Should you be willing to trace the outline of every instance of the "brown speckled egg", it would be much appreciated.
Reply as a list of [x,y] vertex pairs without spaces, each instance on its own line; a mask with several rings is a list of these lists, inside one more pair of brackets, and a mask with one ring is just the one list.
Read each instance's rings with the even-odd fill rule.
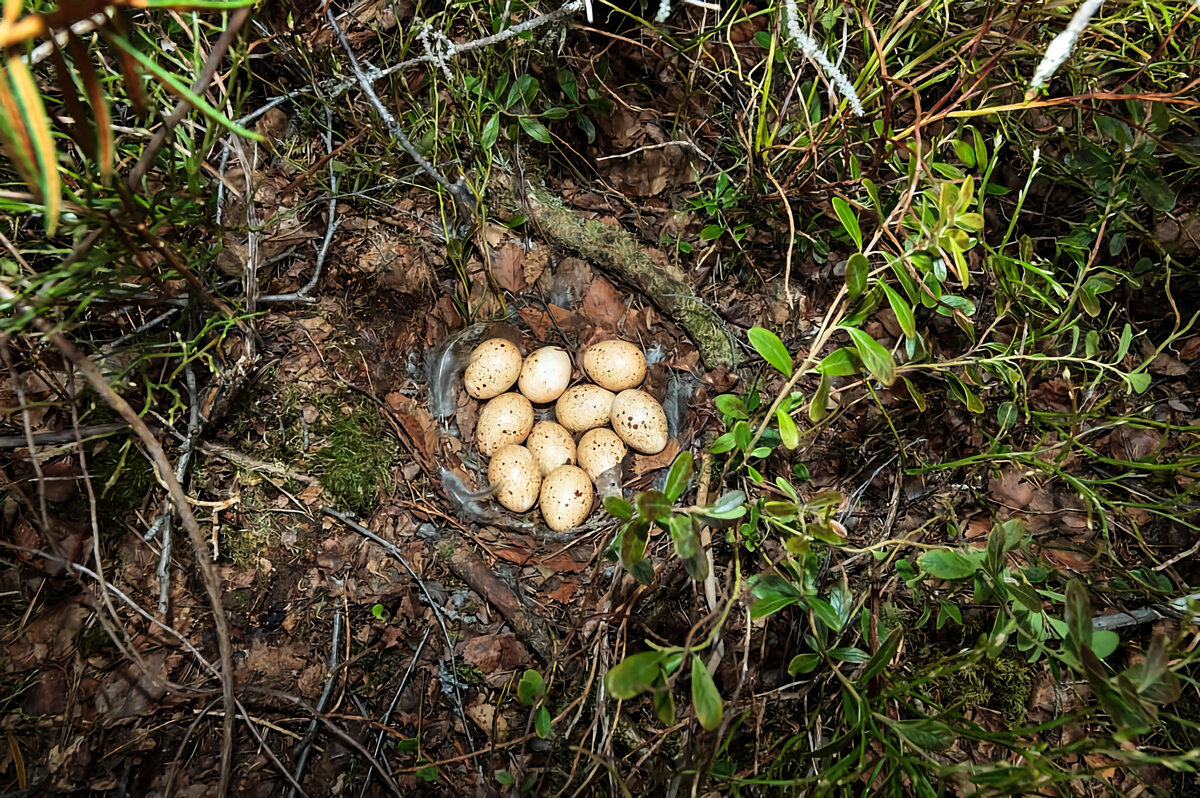
[[591,481],[583,470],[575,466],[565,465],[554,470],[543,480],[540,493],[540,508],[547,526],[556,531],[564,531],[580,525],[591,512],[594,501],[594,491]]
[[476,438],[480,451],[487,456],[493,455],[500,447],[511,444],[520,444],[526,439],[533,425],[534,418],[532,405],[527,398],[518,393],[506,393],[489,400],[481,410],[477,421]]
[[520,349],[511,341],[501,338],[493,338],[483,342],[473,350],[463,376],[464,387],[471,397],[484,400],[493,398],[507,391],[517,380],[521,372],[522,360]]
[[640,348],[629,342],[621,340],[609,340],[595,344],[587,349],[583,356],[583,368],[593,382],[602,387],[615,392],[636,387],[641,384],[646,375],[647,365],[645,357]]
[[496,450],[489,464],[488,471],[488,479],[490,484],[496,487],[495,499],[504,507],[515,512],[527,512],[537,503],[540,491],[541,477],[531,452],[525,447],[518,445],[505,445]]
[[623,391],[616,396],[611,407],[611,421],[613,429],[631,448],[644,454],[656,454],[664,449],[668,440],[668,428],[666,416],[660,404],[648,393],[634,388]]
[[559,398],[569,385],[573,369],[570,355],[561,347],[547,346],[535,351],[526,358],[521,369],[518,384],[520,392],[535,403],[542,404],[552,402]]
[[558,423],[572,432],[582,432],[592,428],[607,425],[614,396],[612,392],[596,385],[582,384],[567,389],[559,399],[554,410]]
[[536,423],[526,442],[526,446],[529,450],[542,476],[562,465],[574,465],[576,461],[576,445],[570,432],[558,423],[546,421]]

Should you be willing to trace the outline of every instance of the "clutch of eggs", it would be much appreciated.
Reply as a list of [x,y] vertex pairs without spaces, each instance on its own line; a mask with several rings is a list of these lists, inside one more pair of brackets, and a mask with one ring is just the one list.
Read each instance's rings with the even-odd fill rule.
[[[591,382],[570,385],[574,368],[570,354],[560,347],[543,346],[523,358],[518,344],[501,337],[483,341],[472,352],[463,377],[465,390],[473,398],[486,401],[479,413],[476,428],[477,448],[491,459],[487,475],[500,505],[515,512],[526,512],[539,505],[546,524],[555,531],[566,531],[586,521],[596,500],[592,481],[621,462],[630,448],[645,455],[661,452],[668,442],[667,420],[661,405],[648,393],[639,389],[648,369],[642,349],[624,340],[609,340],[595,344],[582,353],[582,369]],[[555,421],[534,422],[534,405],[554,405]]]

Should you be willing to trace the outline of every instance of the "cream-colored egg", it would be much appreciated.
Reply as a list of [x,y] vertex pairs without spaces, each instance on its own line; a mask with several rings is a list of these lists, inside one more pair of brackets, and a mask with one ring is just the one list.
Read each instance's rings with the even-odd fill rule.
[[531,453],[541,475],[546,475],[561,465],[574,465],[576,461],[576,445],[570,432],[558,423],[543,420],[534,426],[526,442],[526,446]]
[[550,346],[538,349],[525,360],[520,373],[518,384],[520,392],[533,402],[541,404],[553,402],[559,398],[566,389],[570,381],[573,369],[570,355],[562,348]]
[[510,444],[500,447],[493,455],[488,468],[488,479],[490,484],[496,487],[495,497],[499,504],[508,509],[517,512],[527,512],[538,502],[541,480],[541,475],[530,451],[524,446]]
[[527,398],[518,393],[505,393],[490,400],[482,408],[477,419],[476,438],[480,451],[489,456],[493,455],[500,447],[511,444],[520,444],[526,439],[533,425],[533,407]]
[[608,424],[612,404],[615,394],[599,386],[588,384],[580,384],[567,389],[559,399],[554,410],[558,423],[572,432],[582,432],[595,427],[604,426]]
[[621,340],[608,340],[596,344],[588,348],[583,355],[583,367],[588,376],[598,385],[615,392],[636,387],[641,384],[646,375],[647,367],[645,356],[639,347],[629,342]]
[[620,437],[609,428],[596,428],[588,431],[583,435],[578,445],[578,464],[594,482],[602,473],[620,464],[627,454],[627,447]]
[[649,393],[635,389],[621,391],[615,398],[611,407],[611,421],[613,429],[625,443],[635,450],[644,454],[656,454],[665,448],[668,438],[667,420],[662,407]]
[[516,344],[504,338],[495,338],[484,341],[473,350],[463,376],[464,386],[467,392],[471,397],[484,400],[493,398],[509,390],[519,377],[522,367],[522,356]]
[[540,494],[540,507],[547,526],[556,531],[565,531],[581,524],[591,512],[594,501],[594,492],[591,481],[583,470],[577,466],[563,465],[551,472],[542,482]]

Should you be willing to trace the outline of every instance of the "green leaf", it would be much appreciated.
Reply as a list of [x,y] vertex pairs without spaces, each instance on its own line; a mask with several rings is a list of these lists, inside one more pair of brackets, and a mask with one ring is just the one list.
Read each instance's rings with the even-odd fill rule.
[[517,693],[519,701],[526,706],[533,706],[545,693],[545,684],[543,679],[537,671],[527,668],[517,686]]
[[1130,324],[1126,323],[1123,328],[1120,337],[1117,352],[1114,354],[1113,363],[1117,364],[1121,362],[1129,351],[1132,340],[1132,329]]
[[789,378],[793,375],[793,362],[791,356],[777,335],[769,330],[759,327],[753,327],[747,333],[749,341],[759,355],[774,368]]
[[[794,450],[799,445],[799,432],[796,424],[789,414],[780,409],[776,414],[781,439],[785,447],[790,450]],[[823,380],[828,379],[823,376]]]
[[743,491],[738,490],[729,492],[723,495],[711,507],[701,508],[698,512],[709,519],[725,520],[735,519],[744,515],[746,511],[745,504],[746,496]]
[[737,448],[743,451],[747,451],[753,438],[753,434],[748,423],[743,420],[736,423],[732,431]]
[[868,259],[860,252],[852,254],[847,262],[845,277],[848,299],[851,303],[856,300],[866,291],[870,269]]
[[574,102],[579,103],[579,95],[577,81],[575,74],[567,70],[559,70],[557,76],[559,85],[563,92],[568,97]]
[[813,596],[808,599],[809,606],[814,615],[832,631],[836,633],[841,631],[842,625],[842,620],[837,612],[830,603],[821,598]]
[[1072,647],[1074,651],[1079,652],[1086,648],[1091,648],[1093,637],[1093,627],[1091,603],[1086,589],[1080,580],[1074,579],[1068,583],[1064,608],[1064,619],[1068,627],[1067,641]]
[[723,415],[735,419],[747,419],[748,415],[744,401],[738,396],[731,394],[722,394],[713,400],[714,404]]
[[907,337],[914,337],[916,333],[915,316],[908,302],[893,289],[885,283],[880,282],[882,287],[888,299],[890,305],[897,318],[901,330]]
[[712,677],[697,655],[693,654],[692,659],[691,690],[693,707],[698,721],[703,729],[712,731],[720,727],[723,717],[723,703]]
[[912,744],[922,749],[935,751],[947,749],[954,743],[955,737],[950,728],[942,722],[930,719],[896,721],[891,724],[892,728],[901,736]]
[[651,490],[639,493],[635,499],[635,503],[638,513],[644,518],[657,522],[666,522],[671,516],[674,502],[660,491]]
[[[637,577],[633,570],[636,565],[642,562],[648,538],[649,521],[645,519],[638,519],[629,523],[625,528],[621,536],[621,543],[620,558],[623,565]],[[650,579],[653,580],[653,571],[651,567]]]
[[734,433],[731,431],[723,434],[717,437],[710,448],[710,452],[714,454],[721,454],[732,450],[737,445]]
[[498,138],[500,126],[500,118],[498,113],[493,113],[485,125],[481,133],[480,142],[483,149],[489,149],[494,146]]
[[603,504],[607,512],[614,517],[627,522],[633,518],[634,512],[629,503],[622,498],[617,496],[608,496],[604,498]]
[[525,132],[537,141],[546,144],[551,143],[551,136],[548,130],[538,121],[531,117],[523,116],[519,116],[518,121],[520,125]]
[[831,658],[837,660],[857,664],[861,664],[869,662],[871,658],[869,654],[861,649],[854,647],[840,647],[830,650],[828,653]]
[[816,669],[822,660],[819,655],[815,653],[803,653],[793,657],[788,666],[788,674],[794,676],[810,673]]
[[125,38],[106,29],[105,37],[119,49],[127,53],[161,83],[168,91],[191,105],[211,120],[239,136],[255,141],[263,142],[263,137],[257,133],[241,126],[232,121],[194,92],[177,77],[164,69]]
[[678,514],[671,517],[668,527],[678,557],[683,560],[687,560],[693,557],[700,550],[700,539],[691,516],[686,514]]
[[1117,650],[1120,644],[1120,637],[1116,632],[1109,630],[1093,630],[1092,649],[1096,656],[1101,659],[1107,658]]
[[1139,394],[1144,393],[1150,385],[1151,381],[1151,375],[1146,372],[1137,372],[1125,375],[1125,380],[1133,392]]
[[653,708],[656,716],[662,724],[669,726],[674,724],[676,716],[676,709],[673,694],[666,684],[665,677],[660,675],[651,694]]
[[984,218],[981,214],[972,212],[960,214],[956,217],[955,222],[956,226],[963,230],[971,232],[978,232],[983,230],[985,222]]
[[903,639],[904,627],[897,627],[890,632],[888,636],[868,662],[861,676],[863,682],[869,681],[889,666]]
[[512,774],[505,770],[495,771],[494,776],[497,782],[498,783],[503,786],[514,786],[516,783],[516,779]]
[[918,561],[923,570],[938,579],[949,580],[966,578],[974,575],[978,567],[977,563],[959,552],[948,550],[934,550],[928,551],[919,557]]
[[693,472],[693,456],[690,451],[684,451],[677,456],[668,473],[665,484],[664,491],[667,498],[673,503],[681,497],[686,490]]
[[853,207],[845,200],[840,197],[835,196],[832,200],[833,207],[838,217],[859,250],[863,249],[863,235]]
[[1019,412],[1015,404],[1010,401],[1006,401],[1001,404],[997,410],[997,419],[1001,429],[1006,431],[1012,428],[1016,424],[1019,419]]
[[853,340],[856,349],[865,367],[869,373],[886,386],[892,385],[896,379],[895,364],[890,352],[864,331],[851,327],[843,327]]
[[858,361],[853,350],[847,347],[843,347],[833,351],[820,362],[816,369],[819,373],[832,377],[856,375],[858,369]]
[[655,681],[661,674],[661,667],[666,654],[660,651],[652,650],[629,656],[608,671],[605,676],[605,686],[610,695],[620,700],[629,700],[650,689]]
[[1175,192],[1162,180],[1144,174],[1135,176],[1139,191],[1143,198],[1154,210],[1164,213],[1174,210],[1177,200]]
[[534,715],[534,722],[535,730],[538,736],[543,739],[548,739],[551,735],[551,716],[547,708],[543,705],[537,709]]

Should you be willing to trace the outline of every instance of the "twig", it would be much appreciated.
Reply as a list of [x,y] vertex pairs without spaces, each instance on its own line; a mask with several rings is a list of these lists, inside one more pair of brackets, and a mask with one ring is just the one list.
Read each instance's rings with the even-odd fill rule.
[[[400,563],[421,590],[434,613],[447,644],[447,653],[453,670],[457,668],[457,660],[454,650],[454,644],[450,636],[442,610],[432,596],[424,582],[406,560],[395,545],[381,538],[365,526],[337,510],[327,505],[321,505],[319,509],[321,513],[331,516],[383,548]],[[456,679],[451,681],[457,711],[469,744],[474,749],[474,744],[469,722],[466,716],[459,684]],[[483,775],[482,766],[476,761],[476,766],[481,776]]]
[[371,103],[377,114],[403,148],[428,176],[449,192],[454,200],[463,221],[473,223],[475,198],[466,183],[465,178],[460,177],[453,185],[415,148],[403,129],[379,99],[362,69],[354,52],[331,7],[327,7],[326,16],[347,56],[350,65],[360,88]]
[[[48,432],[34,433],[28,437],[23,435],[7,436],[0,436],[0,449],[8,449],[33,446],[37,447],[70,443],[76,443],[75,429]],[[130,425],[122,423],[111,423],[80,427],[78,431],[84,440],[103,437],[128,430]]]
[[225,714],[218,796],[227,796],[232,775],[232,758],[235,733],[233,711],[235,707],[232,648],[228,624],[221,598],[221,588],[199,526],[188,504],[186,495],[163,450],[146,424],[125,400],[115,392],[96,366],[64,335],[9,289],[6,283],[0,282],[0,298],[30,317],[32,325],[45,335],[83,374],[94,390],[132,427],[156,466],[188,534],[213,613],[213,620],[221,661],[221,677]]
[[[334,159],[329,156],[328,167],[330,184],[328,206],[328,220],[324,239],[317,255],[317,259],[311,279],[296,292],[263,296],[258,299],[260,303],[297,301],[314,302],[308,295],[316,286],[319,280],[334,233],[338,225],[336,218],[336,199],[338,195],[338,178],[334,165]],[[333,151],[332,114],[331,107],[327,104],[325,108],[326,116],[325,140],[328,154],[332,156]]]
[[274,463],[269,463],[252,457],[241,452],[219,444],[208,442],[200,442],[198,447],[203,453],[221,458],[246,471],[261,472],[309,485],[319,483],[318,479]]
[[[1189,602],[1200,601],[1200,593],[1196,593],[1172,600],[1169,604],[1147,606],[1128,611],[1108,614],[1093,617],[1092,626],[1094,630],[1110,630],[1166,619],[1177,619],[1187,613]],[[1196,624],[1196,618],[1191,623]]]
[[[426,628],[419,644],[394,694],[392,701],[380,721],[381,726],[386,727],[402,693],[416,665],[426,643],[431,630]],[[379,759],[385,734],[385,730],[381,727],[377,732],[373,755]],[[374,772],[374,767],[369,765],[360,796],[364,796],[369,788]],[[387,761],[385,757],[382,761],[387,766]]]
[[[235,11],[230,18],[228,26],[210,51],[199,74],[190,89],[195,95],[204,95],[226,52],[233,42],[243,24],[252,10],[251,6],[243,6]],[[128,185],[136,194],[141,188],[145,175],[154,159],[165,143],[169,134],[191,109],[191,103],[180,99],[171,115],[167,118],[146,147],[129,175]]]
[[600,157],[594,159],[598,162],[621,158],[627,158],[642,152],[664,148],[671,145],[689,148],[702,155],[706,155],[703,151],[691,141],[683,140],[678,140],[674,141],[669,141],[656,144],[642,146],[626,152]]
[[[326,705],[332,693],[339,674],[339,658],[343,620],[342,611],[335,611],[333,636],[329,660],[329,675],[324,689],[316,706],[316,713],[323,713]],[[314,717],[304,738],[298,746],[298,759],[293,776],[296,786],[301,782],[317,731],[318,725],[318,719]],[[289,798],[294,798],[298,789],[294,785],[288,794]]]

